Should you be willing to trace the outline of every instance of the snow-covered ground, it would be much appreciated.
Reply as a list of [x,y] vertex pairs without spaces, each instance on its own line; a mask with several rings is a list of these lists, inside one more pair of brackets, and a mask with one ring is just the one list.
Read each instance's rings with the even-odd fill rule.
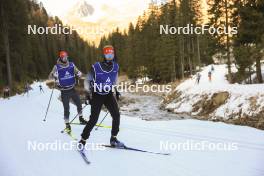
[[[166,109],[174,109],[174,112],[179,113],[189,113],[195,115],[199,113],[201,109],[197,111],[193,111],[194,105],[201,100],[204,99],[204,95],[207,95],[209,100],[214,93],[225,92],[229,92],[229,97],[225,103],[209,115],[213,118],[217,118],[217,117],[225,119],[234,118],[238,118],[244,115],[253,116],[259,113],[264,110],[264,84],[253,84],[249,85],[233,84],[229,84],[226,79],[227,71],[227,65],[214,65],[214,70],[212,73],[212,81],[210,82],[208,78],[208,73],[211,69],[210,65],[202,69],[201,73],[201,77],[200,84],[196,84],[196,77],[194,77],[185,81],[176,88],[176,91],[181,92],[181,96],[177,100],[173,101],[167,105]],[[233,65],[232,72],[236,71],[236,69]]]
[[[28,151],[28,142],[55,142],[68,143],[72,140],[67,135],[59,133],[64,127],[62,118],[63,110],[61,102],[57,99],[59,92],[55,90],[47,121],[42,122],[51,91],[44,85],[45,94],[40,94],[37,83],[32,86],[34,90],[30,92],[29,97],[20,95],[13,97],[9,100],[0,99],[0,175],[3,176],[56,176],[60,175],[67,176],[77,175],[79,176],[86,175],[101,176],[105,175],[112,176],[126,175],[131,176],[137,175],[154,176],[224,176],[264,176],[264,170],[263,166],[264,160],[264,132],[253,128],[230,125],[205,121],[191,120],[157,121],[144,121],[136,118],[132,118],[122,115],[121,120],[121,127],[119,139],[123,141],[129,146],[152,151],[160,151],[160,142],[170,142],[171,150],[161,150],[172,154],[168,156],[157,155],[130,151],[126,151],[114,149],[96,150],[90,150],[86,152],[91,162],[91,166],[86,164],[75,150],[47,151]],[[210,145],[231,145],[232,150],[228,151],[212,151],[208,149],[194,151],[187,151],[179,147],[179,151],[173,149],[174,144],[185,144],[189,141],[195,144],[200,144],[204,142],[210,143]],[[93,131],[89,141],[93,143],[108,143],[110,135],[110,129],[105,128],[101,128],[97,131]],[[84,127],[81,126],[72,126],[73,133],[78,137]],[[76,110],[74,106],[71,107],[71,116],[75,115]],[[106,118],[105,125],[111,125],[111,118]],[[89,114],[89,107],[83,112],[87,117]],[[106,114],[102,111],[101,118]]]

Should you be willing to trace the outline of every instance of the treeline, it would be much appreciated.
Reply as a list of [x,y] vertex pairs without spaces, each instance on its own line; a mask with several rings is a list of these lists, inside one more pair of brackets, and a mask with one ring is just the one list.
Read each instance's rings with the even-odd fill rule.
[[234,53],[239,70],[239,75],[242,79],[249,78],[249,83],[252,83],[254,81],[251,77],[252,73],[256,72],[256,78],[255,82],[259,83],[263,83],[263,79],[262,75],[263,75],[261,68],[261,59],[263,59],[264,53],[264,0],[248,0],[246,1],[235,1],[234,5],[237,7],[235,19],[238,19],[238,26],[239,26],[238,30],[239,34],[234,37],[233,41],[234,49]]
[[[130,78],[134,78],[147,76],[156,82],[166,82],[184,78],[194,74],[202,65],[213,63],[212,56],[219,61],[227,63],[228,67],[228,78],[230,82],[245,80],[249,76],[256,70],[258,83],[262,82],[260,63],[261,58],[263,57],[264,11],[263,7],[264,1],[258,0],[207,0],[208,6],[207,13],[205,13],[200,1],[196,0],[171,0],[162,5],[151,4],[148,9],[143,15],[139,17],[135,26],[131,23],[127,31],[120,31],[118,28],[109,35],[101,39],[99,48],[106,44],[112,44],[115,46],[117,55],[121,66],[121,71],[127,73]],[[160,25],[172,27],[173,26],[180,26],[184,27],[188,25],[201,26],[202,24],[221,29],[222,34],[217,33],[209,34],[206,30],[204,34],[178,34],[170,35],[160,34]],[[231,64],[235,63],[239,71],[237,74],[231,74]],[[236,27],[237,33],[231,33],[232,27]]]
[[214,53],[215,40],[207,33],[203,35],[189,34],[160,34],[160,25],[172,27],[180,26],[184,27],[191,23],[195,26],[201,25],[203,18],[202,10],[200,5],[200,1],[196,0],[185,0],[179,1],[173,0],[161,6],[153,4],[150,4],[149,8],[143,15],[139,17],[135,26],[131,23],[129,26],[128,31],[121,31],[118,29],[106,37],[102,38],[100,45],[100,47],[107,43],[111,43],[115,46],[117,55],[118,56],[122,71],[126,72],[130,78],[142,77],[147,76],[155,82],[167,82],[172,81],[193,75],[204,64],[208,64],[212,63],[212,56]]
[[[246,79],[250,78],[250,83],[252,83],[251,76],[254,73],[256,73],[256,81],[254,82],[262,83],[263,81],[261,70],[261,64],[260,62],[263,57],[264,41],[264,1],[262,0],[209,0],[209,8],[208,13],[209,15],[210,25],[217,26],[225,26],[229,31],[231,27],[238,27],[237,34],[233,35],[216,35],[212,36],[217,40],[217,52],[221,52],[225,57],[227,61],[229,72],[228,77],[230,81],[236,81],[241,82]],[[231,63],[235,63],[238,69],[238,73],[234,75],[231,74]]]
[[[116,49],[117,59],[121,66],[121,72],[125,73],[131,78],[145,77],[147,76],[155,82],[167,82],[185,78],[196,73],[202,65],[213,63],[212,56],[219,56],[218,60],[223,60],[227,63],[229,72],[228,79],[232,82],[236,81],[240,82],[248,78],[252,83],[251,75],[256,72],[256,79],[259,83],[263,82],[260,63],[264,52],[264,1],[260,0],[208,0],[208,10],[205,14],[199,0],[170,0],[168,3],[161,5],[150,4],[149,9],[144,12],[138,19],[135,25],[131,23],[126,31],[120,31],[118,28],[107,36],[102,37],[99,47],[88,43],[81,39],[79,35],[75,32],[70,35],[59,34],[33,35],[27,35],[27,25],[35,25],[44,27],[62,23],[58,17],[49,17],[46,11],[41,4],[33,0],[1,0],[0,6],[0,89],[5,85],[16,85],[16,83],[22,83],[37,79],[46,78],[48,73],[56,61],[59,50],[68,50],[70,57],[83,72],[87,72],[87,70],[94,61],[101,56],[100,51],[105,44],[112,44]],[[160,34],[160,25],[171,27],[175,27],[179,26],[184,27],[191,24],[194,26],[200,26],[206,22],[209,26],[218,27],[224,27],[228,32],[233,27],[237,27],[238,34],[217,34],[212,35],[208,33],[202,34]],[[238,74],[231,74],[231,63],[235,63],[238,69]]]
[[1,32],[0,49],[0,87],[7,85],[14,88],[16,87],[17,83],[29,82],[38,79],[47,78],[48,74],[56,62],[59,50],[64,50],[68,51],[70,59],[74,60],[75,64],[85,73],[89,67],[93,61],[91,58],[97,58],[98,55],[96,46],[88,43],[81,39],[79,35],[75,32],[69,35],[60,34],[28,35],[27,26],[30,25],[35,25],[43,27],[52,26],[55,24],[63,24],[58,17],[50,17],[42,5],[36,1],[28,0],[2,0],[0,3],[0,28]]

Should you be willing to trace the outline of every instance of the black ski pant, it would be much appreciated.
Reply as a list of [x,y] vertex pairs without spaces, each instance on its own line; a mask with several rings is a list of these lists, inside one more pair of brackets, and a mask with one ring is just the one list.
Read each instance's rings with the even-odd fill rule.
[[65,123],[68,123],[69,122],[70,108],[70,99],[72,99],[72,100],[77,107],[77,109],[79,116],[82,116],[82,106],[80,98],[78,94],[74,88],[73,89],[67,90],[61,90],[61,99],[63,104],[64,110],[64,117]]
[[90,132],[91,132],[93,128],[96,124],[98,120],[99,116],[102,106],[103,104],[107,108],[110,113],[112,117],[112,128],[111,135],[116,137],[119,131],[120,119],[120,115],[118,105],[116,100],[112,92],[106,95],[102,95],[95,93],[93,93],[91,102],[91,113],[90,118],[81,135],[83,137],[81,138],[85,140],[90,137]]

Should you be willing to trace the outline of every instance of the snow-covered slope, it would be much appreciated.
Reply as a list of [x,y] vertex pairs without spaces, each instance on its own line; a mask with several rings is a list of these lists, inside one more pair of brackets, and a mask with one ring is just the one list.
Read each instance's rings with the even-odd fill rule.
[[[217,144],[224,144],[228,145],[232,143],[236,145],[235,150],[227,151],[211,151],[208,149],[197,151],[172,150],[162,151],[171,152],[171,156],[165,156],[129,151],[124,151],[115,149],[95,150],[90,150],[86,152],[91,161],[91,165],[86,164],[75,150],[45,151],[28,151],[28,142],[34,142],[45,143],[49,142],[68,143],[72,141],[67,135],[59,133],[64,127],[62,117],[63,112],[62,105],[58,99],[59,92],[55,91],[47,121],[44,124],[43,119],[51,91],[44,85],[44,94],[39,93],[38,87],[38,83],[35,83],[29,97],[20,95],[13,97],[9,100],[0,99],[0,175],[3,176],[56,176],[60,175],[67,176],[77,175],[79,176],[86,175],[101,176],[105,175],[112,176],[127,175],[132,176],[136,175],[155,176],[213,176],[264,176],[264,171],[263,167],[264,159],[264,132],[250,127],[244,127],[204,121],[192,120],[164,121],[144,121],[134,118],[122,116],[121,123],[121,129],[119,138],[129,146],[154,151],[160,151],[160,142],[168,142],[172,144],[186,143],[187,141],[198,144],[206,141],[212,145]],[[101,128],[97,131],[93,131],[89,141],[93,143],[108,143],[110,135],[110,129],[105,128]],[[78,137],[84,127],[81,126],[72,126],[73,133]],[[71,116],[75,115],[76,110],[74,106],[71,107]],[[111,118],[107,118],[104,124],[111,125]],[[83,112],[87,117],[89,114],[89,107]],[[106,114],[102,111],[101,118]]]
[[[180,97],[169,103],[165,108],[170,109],[177,113],[189,113],[193,115],[205,114],[209,116],[209,119],[221,119],[226,120],[233,119],[246,118],[250,117],[255,118],[257,124],[260,117],[258,117],[264,110],[264,84],[255,84],[247,85],[233,84],[229,84],[226,79],[227,69],[227,65],[214,65],[214,70],[212,73],[212,81],[210,82],[208,78],[208,73],[211,69],[211,65],[206,67],[201,71],[201,77],[200,84],[196,84],[196,77],[194,77],[185,81],[177,87],[175,91],[180,93]],[[218,102],[211,101],[213,96],[214,98],[218,95],[220,99],[218,104]],[[202,113],[209,110],[204,108],[212,108],[213,110],[208,113]],[[235,67],[232,67],[232,70],[236,72]],[[207,104],[212,104],[211,107]]]

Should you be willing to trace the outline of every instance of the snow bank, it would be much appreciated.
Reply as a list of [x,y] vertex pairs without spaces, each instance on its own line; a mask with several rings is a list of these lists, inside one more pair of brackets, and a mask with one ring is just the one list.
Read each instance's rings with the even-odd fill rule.
[[[178,97],[167,104],[165,108],[170,110],[176,113],[187,113],[193,115],[200,115],[207,116],[205,118],[213,120],[222,120],[224,121],[235,120],[236,122],[242,118],[249,118],[253,119],[255,124],[253,126],[263,128],[264,128],[264,119],[263,115],[264,109],[264,84],[255,84],[247,85],[233,84],[229,84],[226,78],[227,72],[227,65],[214,65],[214,71],[212,71],[212,80],[210,83],[208,76],[208,72],[211,71],[211,66],[204,67],[200,74],[201,74],[201,79],[198,85],[196,81],[196,75],[192,78],[185,81],[177,87],[174,93],[177,91]],[[232,72],[236,72],[236,68],[232,66]],[[217,100],[220,98],[222,101]],[[247,124],[251,126],[253,124]],[[215,101],[213,99],[216,97]]]

